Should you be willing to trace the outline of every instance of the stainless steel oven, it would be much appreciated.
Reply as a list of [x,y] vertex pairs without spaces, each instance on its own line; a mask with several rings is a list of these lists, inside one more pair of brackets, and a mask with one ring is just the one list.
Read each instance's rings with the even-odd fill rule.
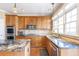
[[7,43],[9,44],[13,44],[13,43],[15,39],[15,27],[13,26],[7,26],[6,29],[6,35]]

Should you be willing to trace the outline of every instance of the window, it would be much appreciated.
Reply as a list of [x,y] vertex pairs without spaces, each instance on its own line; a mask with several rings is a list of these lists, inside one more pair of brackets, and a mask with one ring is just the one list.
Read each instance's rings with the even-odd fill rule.
[[78,33],[76,31],[77,27],[76,29],[77,23],[77,9],[76,4],[68,4],[65,8],[60,11],[54,18],[53,24],[53,28],[54,32],[62,34],[71,35],[76,35]]
[[59,33],[63,33],[63,15],[62,17],[63,10],[62,10],[53,18],[55,18],[53,24],[53,28],[54,32]]
[[59,18],[59,25],[62,25],[63,23],[63,16]]
[[77,17],[77,8],[74,9],[66,14],[66,22],[76,21]]
[[63,34],[63,16],[59,18],[58,30],[58,32]]
[[[65,25],[65,33],[71,35],[75,35],[76,33],[76,23],[74,22],[70,23],[69,23]],[[72,25],[73,25],[73,26],[72,27]]]
[[54,20],[53,24],[53,28],[54,32],[56,32],[57,34],[58,30],[58,20],[56,20],[58,19]]
[[63,25],[59,25],[58,31],[59,30],[58,32],[62,34],[63,34]]
[[77,8],[76,8],[72,10],[66,14],[66,19],[65,30],[65,34],[74,35],[76,35],[76,26],[77,14]]
[[74,3],[69,3],[71,4],[67,4],[67,6],[65,8],[66,10],[74,6],[76,4]]

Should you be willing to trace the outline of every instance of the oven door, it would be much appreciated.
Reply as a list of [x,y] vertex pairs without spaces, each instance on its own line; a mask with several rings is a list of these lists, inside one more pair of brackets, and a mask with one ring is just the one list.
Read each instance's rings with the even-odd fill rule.
[[14,36],[7,36],[7,43],[9,44],[13,44],[14,42]]

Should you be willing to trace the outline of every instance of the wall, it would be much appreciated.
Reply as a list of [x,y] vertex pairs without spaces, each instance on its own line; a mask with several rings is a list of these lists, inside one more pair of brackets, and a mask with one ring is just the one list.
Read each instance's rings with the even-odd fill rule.
[[5,14],[4,13],[0,11],[0,44],[4,44],[5,42],[5,38],[6,40],[5,35]]

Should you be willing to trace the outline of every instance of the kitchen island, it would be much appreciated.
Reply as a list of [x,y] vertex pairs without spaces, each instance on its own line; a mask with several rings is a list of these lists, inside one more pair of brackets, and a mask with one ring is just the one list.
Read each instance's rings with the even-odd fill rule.
[[15,43],[11,44],[7,44],[3,45],[4,44],[0,45],[0,56],[26,56],[30,55],[30,39],[26,40],[22,39],[23,40],[17,40],[13,42]]

